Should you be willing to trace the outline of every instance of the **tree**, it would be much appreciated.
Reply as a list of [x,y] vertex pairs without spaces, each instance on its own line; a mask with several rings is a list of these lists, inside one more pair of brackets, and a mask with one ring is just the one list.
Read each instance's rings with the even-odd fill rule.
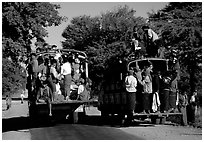
[[84,51],[88,54],[89,60],[89,66],[90,76],[93,81],[97,84],[103,80],[106,75],[114,70],[114,66],[119,63],[119,60],[125,57],[130,54],[130,48],[131,48],[129,44],[131,39],[130,35],[134,26],[137,25],[139,30],[146,21],[141,17],[134,17],[135,11],[127,6],[123,7],[119,7],[113,11],[109,11],[106,13],[102,13],[101,16],[95,17],[91,17],[85,15],[73,18],[70,25],[67,26],[62,35],[66,39],[63,43],[63,48],[73,48],[79,50]]
[[189,86],[184,86],[186,80],[188,82],[190,87],[189,91],[193,92],[196,88],[197,85],[199,87],[196,89],[201,89],[201,73],[202,53],[202,2],[170,2],[166,7],[156,13],[153,13],[149,15],[151,23],[161,34],[164,42],[164,46],[170,46],[175,49],[179,51],[179,60],[181,64],[181,69],[183,72],[180,84],[180,86],[186,89]]
[[11,56],[11,57],[15,62],[17,57],[21,54],[25,54],[27,52],[31,52],[31,46],[30,48],[31,41],[34,37],[38,40],[36,41],[42,40],[46,35],[47,37],[47,32],[44,27],[46,27],[54,25],[56,26],[60,24],[63,19],[63,17],[59,17],[57,9],[61,8],[59,6],[44,2],[40,3],[41,2],[3,2],[2,5],[2,30],[3,44],[3,57],[6,57]]
[[46,27],[54,25],[56,26],[60,24],[64,17],[59,16],[57,11],[60,7],[58,5],[54,5],[50,3],[44,2],[3,2],[2,5],[2,59],[3,57],[2,64],[3,62],[2,71],[2,81],[3,81],[2,85],[3,95],[7,93],[13,93],[19,89],[25,88],[26,81],[26,77],[25,73],[21,67],[21,62],[22,57],[27,55],[31,52],[31,48],[30,44],[33,39],[36,38],[38,42],[44,42],[44,37],[47,36],[47,32],[45,28]]

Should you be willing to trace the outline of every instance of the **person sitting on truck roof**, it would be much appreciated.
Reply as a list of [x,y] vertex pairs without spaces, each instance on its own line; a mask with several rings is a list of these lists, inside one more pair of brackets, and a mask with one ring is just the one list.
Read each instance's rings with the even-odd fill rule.
[[157,34],[151,29],[150,28],[149,26],[143,26],[142,29],[144,32],[144,39],[143,37],[145,45],[147,54],[149,57],[156,57],[158,53],[158,48],[157,41],[159,38]]
[[134,47],[133,51],[139,50],[142,48],[140,47],[139,46],[139,40],[140,40],[139,36],[137,32],[137,26],[134,26],[133,31],[133,35],[131,36],[133,36],[132,40]]

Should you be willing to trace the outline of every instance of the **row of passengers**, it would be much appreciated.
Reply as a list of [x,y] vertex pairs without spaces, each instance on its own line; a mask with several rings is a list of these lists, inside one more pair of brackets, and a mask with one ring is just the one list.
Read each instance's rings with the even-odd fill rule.
[[[175,74],[171,76],[169,74],[167,75],[161,76],[160,72],[157,72],[153,73],[152,71],[153,67],[151,64],[150,66],[145,68],[143,71],[139,69],[139,67],[136,68],[136,73],[132,70],[130,70],[129,75],[126,79],[126,88],[129,98],[130,103],[129,110],[129,114],[133,114],[135,109],[135,104],[136,96],[142,96],[142,109],[143,109],[142,113],[150,113],[150,112],[152,108],[153,100],[153,95],[158,92],[160,101],[159,99],[153,101],[159,101],[159,104],[161,101],[161,108],[158,106],[157,110],[160,111],[160,110],[164,112],[169,110],[169,108],[175,108],[176,104],[176,92],[177,84],[175,76]],[[132,84],[129,89],[127,84]],[[127,79],[130,78],[129,80]]]
[[[36,86],[35,87],[36,90],[39,90],[40,84],[40,79],[36,79],[38,74],[41,79],[46,78],[46,81],[48,85],[51,89],[52,93],[53,94],[56,92],[56,88],[55,84],[57,79],[64,79],[63,87],[65,91],[65,97],[68,96],[69,96],[70,90],[70,86],[72,78],[71,77],[71,65],[69,61],[67,60],[70,58],[63,58],[63,63],[61,67],[61,73],[58,73],[56,70],[56,60],[53,59],[52,61],[52,65],[50,68],[50,59],[48,58],[46,58],[44,62],[43,58],[40,56],[37,61],[36,56],[33,52],[33,54],[31,54],[31,58],[32,58],[30,63],[31,67],[30,65],[30,70],[28,66],[28,73],[31,77],[33,81]],[[51,95],[53,96],[55,95]]]
[[[146,93],[144,93],[144,99],[143,100],[145,104],[145,107],[148,112],[151,111],[152,107],[155,109],[155,100],[157,104],[156,108],[157,109],[152,111],[158,111],[167,112],[175,111],[176,107],[176,94],[178,90],[177,77],[176,78],[177,74],[175,71],[166,71],[162,76],[160,71],[151,72],[153,67],[150,66],[148,69],[151,68],[151,70],[149,71],[147,70],[144,77],[147,84],[145,89],[144,87],[144,92],[148,92]],[[145,111],[142,112],[145,113]]]

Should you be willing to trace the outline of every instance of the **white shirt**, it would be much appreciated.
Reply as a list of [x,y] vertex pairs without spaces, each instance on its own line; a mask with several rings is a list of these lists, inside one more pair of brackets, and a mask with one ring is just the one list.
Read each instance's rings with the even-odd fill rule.
[[70,74],[71,74],[71,64],[68,62],[64,63],[61,67],[61,74],[65,75]]
[[84,85],[79,85],[78,90],[78,94],[81,94],[84,90]]
[[53,74],[55,78],[58,78],[59,76],[56,70],[53,66],[51,66],[50,70],[50,74],[51,72]]
[[136,88],[137,84],[137,80],[134,76],[130,75],[129,77],[128,75],[125,79],[126,86],[126,90],[129,92],[136,92],[137,91]]
[[152,29],[148,29],[148,35],[151,40],[152,38],[152,41],[154,41],[160,38],[158,36]]

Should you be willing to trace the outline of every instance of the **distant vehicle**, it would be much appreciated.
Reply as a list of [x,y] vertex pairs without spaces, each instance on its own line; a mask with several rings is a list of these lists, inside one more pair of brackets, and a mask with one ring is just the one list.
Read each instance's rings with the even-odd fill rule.
[[[42,58],[50,58],[54,59],[66,55],[67,59],[68,58],[72,57],[73,59],[77,57],[79,60],[80,58],[80,65],[81,69],[80,73],[81,77],[83,76],[86,85],[88,78],[88,67],[87,56],[84,52],[71,49],[55,49],[57,50],[46,51],[38,53],[36,53],[36,55],[37,59]],[[90,100],[83,101],[79,100],[66,101],[66,100],[57,101],[51,100],[52,110],[52,118],[61,119],[65,119],[69,116],[73,116],[74,111],[80,106],[90,102]],[[30,81],[28,77],[27,86],[28,92],[29,110],[29,114],[31,118],[36,119],[40,119],[44,116],[47,117],[49,113],[49,110],[47,104],[44,102],[37,102],[36,99],[36,93],[37,91],[32,83],[32,78]],[[61,90],[62,92],[64,91],[62,90]],[[59,83],[60,84],[63,82]]]

